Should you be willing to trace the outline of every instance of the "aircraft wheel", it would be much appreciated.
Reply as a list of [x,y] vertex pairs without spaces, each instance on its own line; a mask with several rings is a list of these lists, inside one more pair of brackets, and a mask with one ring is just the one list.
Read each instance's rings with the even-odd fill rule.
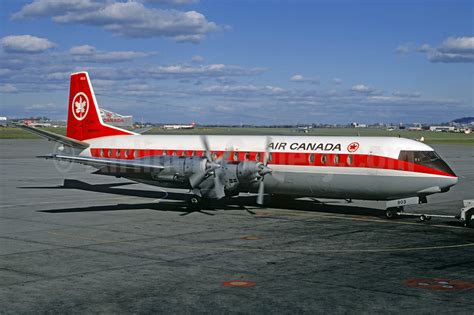
[[429,216],[422,214],[420,217],[420,222],[423,222],[431,220],[431,216]]
[[465,226],[470,228],[474,228],[473,215],[474,217],[474,209],[471,209],[471,210],[467,212],[466,217]]
[[198,211],[202,209],[202,198],[197,195],[193,195],[188,199],[187,203],[187,207],[189,211]]
[[398,216],[397,212],[397,208],[388,208],[387,210],[386,208],[385,215],[387,219],[393,219],[397,217]]

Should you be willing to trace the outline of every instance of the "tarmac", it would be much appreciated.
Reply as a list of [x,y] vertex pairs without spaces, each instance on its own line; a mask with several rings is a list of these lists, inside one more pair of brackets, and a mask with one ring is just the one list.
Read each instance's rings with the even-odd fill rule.
[[[177,190],[166,192],[156,187],[147,186],[120,179],[91,174],[92,168],[77,165],[57,164],[34,156],[52,153],[54,145],[44,140],[0,140],[0,314],[33,313],[344,313],[441,313],[474,314],[474,229],[462,227],[454,218],[436,218],[420,224],[413,216],[386,221],[380,202],[355,202],[302,199],[278,204],[274,202],[264,209],[253,206],[255,196],[245,195],[229,205],[217,205],[212,209],[189,213],[180,203],[186,192]],[[474,199],[474,147],[454,145],[432,145],[459,175],[459,183],[447,193],[428,197],[430,203],[405,209],[408,211],[455,215],[462,208],[462,199]]]

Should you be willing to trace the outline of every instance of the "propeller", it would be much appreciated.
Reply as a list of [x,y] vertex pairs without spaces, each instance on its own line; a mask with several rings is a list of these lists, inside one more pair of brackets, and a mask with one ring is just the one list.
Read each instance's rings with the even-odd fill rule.
[[[215,170],[221,167],[221,165],[212,161],[212,158],[208,141],[206,136],[202,135],[201,137],[201,141],[205,149],[205,157],[206,161],[205,166],[205,171],[203,172],[196,173],[189,177],[190,184],[192,188],[198,187],[213,171],[215,175]],[[216,181],[215,178],[214,181]]]
[[259,168],[258,173],[260,176],[257,199],[256,203],[260,205],[263,205],[264,201],[264,179],[265,175],[272,173],[271,169],[267,167],[267,165],[270,159],[270,150],[269,146],[271,141],[271,137],[266,137],[265,153],[264,154],[263,163],[259,164]]

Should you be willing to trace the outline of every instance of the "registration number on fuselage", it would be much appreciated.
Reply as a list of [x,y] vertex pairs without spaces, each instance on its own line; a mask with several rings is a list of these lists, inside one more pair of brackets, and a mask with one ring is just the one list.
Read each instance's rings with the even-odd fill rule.
[[403,199],[391,200],[386,202],[386,207],[388,208],[397,207],[401,207],[411,205],[419,204],[419,197],[413,197],[409,198],[405,198]]

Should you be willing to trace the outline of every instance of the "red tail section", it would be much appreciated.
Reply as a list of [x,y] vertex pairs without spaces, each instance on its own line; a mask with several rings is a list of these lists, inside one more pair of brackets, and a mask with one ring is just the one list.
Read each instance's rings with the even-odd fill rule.
[[122,135],[135,135],[135,133],[112,126],[105,124],[102,119],[92,86],[87,71],[71,74],[68,112],[67,131],[66,136],[80,141],[100,137]]

